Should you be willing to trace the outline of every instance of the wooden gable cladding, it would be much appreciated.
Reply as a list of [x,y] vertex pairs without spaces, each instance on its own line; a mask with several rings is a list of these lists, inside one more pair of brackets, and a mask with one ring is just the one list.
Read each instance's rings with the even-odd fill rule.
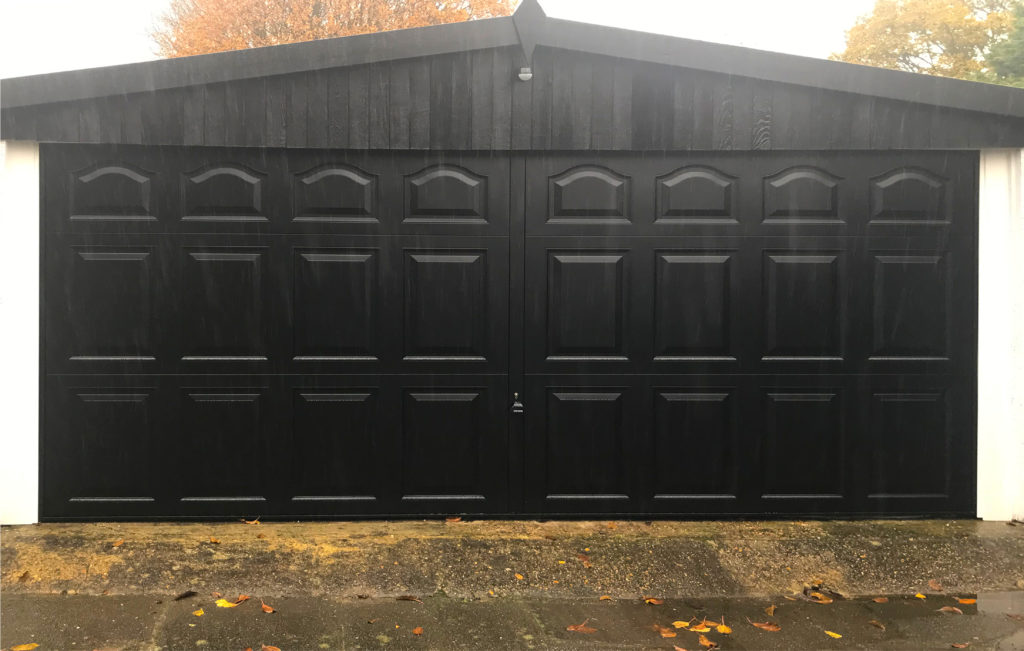
[[617,150],[648,151],[906,149],[972,149],[1024,145],[1024,119],[921,104],[541,46],[534,51],[532,81],[517,80],[521,54],[513,47],[484,49],[74,101],[3,109],[0,127],[4,138],[53,142],[399,150]]

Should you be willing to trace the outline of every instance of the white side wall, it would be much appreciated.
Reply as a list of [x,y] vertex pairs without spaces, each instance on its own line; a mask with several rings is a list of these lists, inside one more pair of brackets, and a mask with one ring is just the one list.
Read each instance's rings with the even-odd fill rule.
[[34,523],[38,520],[39,415],[39,280],[40,270],[39,147],[35,142],[0,141],[0,232],[6,245],[4,255],[0,256],[0,355],[3,362],[0,378],[0,524]]
[[977,505],[979,517],[990,520],[1024,519],[1024,195],[1021,190],[1024,185],[1024,150],[991,150],[982,152],[980,172],[979,263],[978,494]]

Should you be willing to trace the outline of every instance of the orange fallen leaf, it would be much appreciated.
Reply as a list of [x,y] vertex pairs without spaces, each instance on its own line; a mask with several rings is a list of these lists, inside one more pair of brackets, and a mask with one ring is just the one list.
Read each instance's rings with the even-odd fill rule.
[[928,585],[931,590],[938,591],[940,592],[944,590],[940,582],[934,579],[930,579],[928,582]]
[[409,601],[413,601],[419,603],[424,603],[419,598],[413,595],[402,595],[397,597],[396,596],[396,600]]
[[662,605],[664,602],[664,600],[652,597],[646,596],[643,599],[646,604],[651,605]]
[[241,603],[250,599],[249,595],[240,594],[236,600],[236,602],[235,600],[236,605]]
[[210,536],[210,543],[215,544],[220,544],[221,542],[220,540],[212,536]]
[[226,608],[233,608],[239,605],[237,602],[231,602],[225,599],[221,598],[216,600],[215,604],[219,607]]
[[953,643],[951,644],[952,648],[962,649],[965,648],[969,647],[970,643],[966,642],[967,643]]
[[424,631],[423,627],[419,626],[416,626],[412,631],[413,635],[417,635],[418,636],[422,635]]
[[277,611],[271,606],[267,604],[261,599],[261,609],[266,613],[273,613]]
[[214,598],[219,598],[223,597],[222,593],[215,591],[211,593]]
[[449,517],[444,521],[451,523],[456,523],[461,521],[463,519],[459,516],[454,516],[456,517]]
[[660,624],[653,624],[653,629],[659,633],[663,638],[673,638],[677,636],[676,631],[671,628],[659,625]]
[[601,595],[599,598],[600,601],[608,601],[612,600],[611,596],[609,595]]
[[969,605],[976,604],[977,600],[973,598],[959,598],[957,599],[958,603],[965,605]]
[[204,615],[204,610],[201,608],[197,610],[192,612],[193,616],[199,617]]
[[886,629],[885,625],[877,620],[869,620],[869,624],[883,631],[887,630]]
[[249,525],[256,525],[260,524],[260,521],[258,516],[256,519],[252,520],[244,520],[246,519],[239,520],[242,522]]
[[916,593],[914,596],[914,597],[919,599],[924,600],[926,599],[926,596],[920,593]]
[[581,624],[574,624],[567,626],[566,630],[574,632],[583,633],[587,634],[596,632],[596,629],[592,627],[586,625],[590,618],[584,620]]
[[672,626],[676,628],[677,629],[683,628],[687,628],[688,627],[690,623],[689,622],[685,622],[681,620],[677,620],[677,621],[672,622]]
[[253,647],[248,647],[244,650],[247,651],[253,651],[252,648]]
[[687,651],[687,650],[683,648],[676,645],[673,645],[673,651]]
[[281,651],[281,649],[275,646],[265,645],[261,645],[261,651]]
[[260,539],[264,539],[266,537],[264,533],[260,533],[258,534],[257,534],[256,538]]
[[[112,542],[112,547],[119,547],[125,543],[124,539],[122,538],[113,543]],[[13,651],[14,647],[12,647],[12,651]]]
[[719,645],[715,642],[706,637],[705,635],[701,634],[698,639],[700,644],[705,647],[709,649],[713,649],[718,648]]
[[944,606],[936,610],[940,612],[951,614],[963,615],[963,611],[957,607],[951,606]]
[[886,603],[889,601],[887,597],[877,597],[872,599],[875,603]]
[[815,591],[811,591],[806,594],[808,598],[812,603],[824,604],[828,604],[833,603],[833,599],[824,594],[820,592]]
[[517,580],[523,580],[524,578],[524,576],[523,575],[519,573],[515,573],[514,576]]
[[827,630],[823,631],[829,636],[835,639],[838,639],[844,637],[840,634],[832,631]]
[[751,625],[756,627],[762,630],[773,632],[777,632],[781,630],[781,626],[779,624],[772,622],[754,622],[748,619],[747,620]]
[[728,635],[732,633],[732,629],[724,623],[724,616],[722,616],[721,622],[714,628],[718,633]]
[[768,607],[764,609],[765,613],[770,616],[774,616],[775,611],[777,607],[777,606],[773,604]]
[[701,623],[697,625],[690,628],[691,631],[701,633],[710,632],[711,628],[704,623]]
[[22,644],[11,647],[11,651],[31,651],[36,648],[40,646],[38,643],[25,643],[27,644]]

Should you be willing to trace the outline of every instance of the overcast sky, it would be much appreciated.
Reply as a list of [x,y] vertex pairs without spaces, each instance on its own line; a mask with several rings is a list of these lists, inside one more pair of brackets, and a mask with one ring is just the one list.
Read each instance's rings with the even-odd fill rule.
[[[556,17],[821,58],[843,48],[845,33],[859,15],[869,12],[875,0],[770,0],[543,0],[539,0],[549,15]],[[0,78],[156,59],[149,32],[155,20],[164,10],[170,0],[0,0],[0,19],[6,28],[0,42]]]

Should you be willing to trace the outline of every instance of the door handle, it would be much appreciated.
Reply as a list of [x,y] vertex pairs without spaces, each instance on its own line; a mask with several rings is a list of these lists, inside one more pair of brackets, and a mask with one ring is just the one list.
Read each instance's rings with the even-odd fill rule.
[[519,396],[518,392],[513,394],[513,403],[511,407],[511,413],[515,415],[520,415],[524,414],[524,407],[523,403],[519,400]]

